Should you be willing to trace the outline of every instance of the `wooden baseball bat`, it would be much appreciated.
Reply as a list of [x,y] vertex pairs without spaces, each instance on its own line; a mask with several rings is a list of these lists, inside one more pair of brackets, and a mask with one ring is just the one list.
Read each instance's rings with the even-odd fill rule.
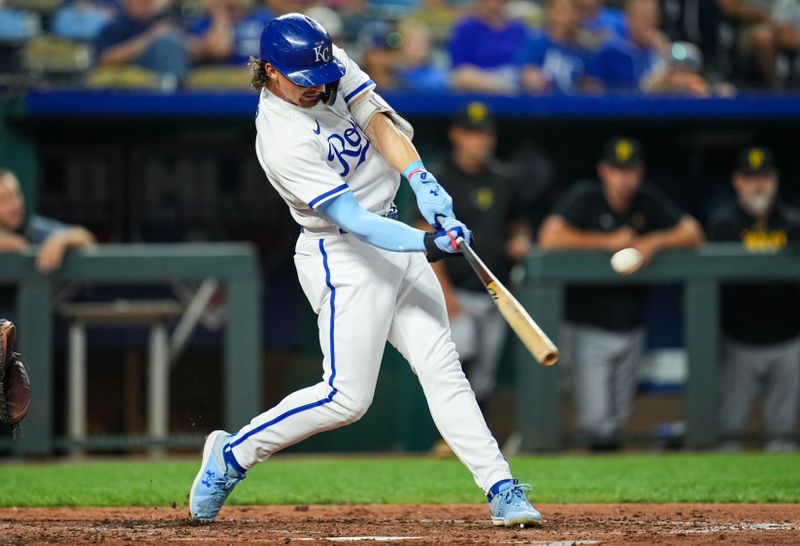
[[547,366],[552,366],[559,360],[559,354],[558,349],[519,302],[511,293],[496,277],[482,261],[472,248],[459,239],[458,246],[467,261],[480,279],[504,318],[532,355],[540,364]]

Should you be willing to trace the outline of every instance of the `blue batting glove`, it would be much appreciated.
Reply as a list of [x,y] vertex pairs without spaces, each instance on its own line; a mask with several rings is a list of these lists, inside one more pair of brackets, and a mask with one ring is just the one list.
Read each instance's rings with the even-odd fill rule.
[[[457,240],[460,238],[464,240],[465,244],[468,246],[472,244],[472,234],[470,229],[462,222],[461,222],[454,217],[450,217],[442,220],[441,221],[443,228],[443,233],[445,236],[449,233]],[[458,252],[457,248],[454,252]]]
[[433,174],[427,171],[421,161],[414,161],[402,173],[408,180],[416,196],[418,208],[424,219],[438,230],[443,229],[436,216],[453,217],[452,198],[438,182]]
[[462,238],[467,245],[471,244],[472,240],[472,235],[470,230],[461,222],[452,217],[444,220],[446,228],[434,233],[425,233],[424,242],[427,254],[428,261],[433,262],[446,257],[451,257],[461,252],[458,246],[458,240]]

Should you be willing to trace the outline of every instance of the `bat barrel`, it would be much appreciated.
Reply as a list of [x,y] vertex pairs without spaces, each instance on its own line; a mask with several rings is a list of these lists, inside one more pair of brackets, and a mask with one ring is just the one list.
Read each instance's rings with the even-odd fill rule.
[[558,352],[552,351],[541,355],[541,363],[546,366],[551,366],[557,363],[559,359]]

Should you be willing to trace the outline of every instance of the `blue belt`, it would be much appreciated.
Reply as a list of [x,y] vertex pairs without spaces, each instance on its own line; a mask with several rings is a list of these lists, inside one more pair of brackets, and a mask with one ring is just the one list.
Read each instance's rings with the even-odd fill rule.
[[[397,207],[392,203],[389,209],[383,216],[384,217],[393,220],[399,220],[399,215]],[[348,232],[340,228],[338,230],[340,234],[345,234]],[[300,233],[305,233],[305,228],[301,226],[299,227]]]

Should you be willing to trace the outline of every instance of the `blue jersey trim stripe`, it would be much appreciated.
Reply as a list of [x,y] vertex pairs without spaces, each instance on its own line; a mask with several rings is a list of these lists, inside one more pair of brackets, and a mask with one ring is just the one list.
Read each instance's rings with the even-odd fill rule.
[[345,102],[349,104],[350,100],[360,93],[365,89],[371,85],[374,85],[374,82],[370,79],[362,84],[349,94],[345,96]]
[[250,437],[291,416],[316,407],[329,403],[338,392],[334,385],[334,380],[336,376],[334,335],[335,317],[335,303],[336,289],[331,280],[331,274],[328,262],[328,256],[324,246],[324,239],[319,239],[319,247],[323,260],[323,266],[325,273],[325,282],[331,292],[330,301],[330,342],[331,373],[328,383],[332,389],[328,395],[323,399],[291,409],[287,411],[275,418],[249,431],[239,438],[236,438],[229,443],[230,448],[236,447]]
[[339,186],[320,195],[311,200],[308,204],[310,208],[313,208],[322,201],[330,198],[336,194],[346,191],[348,188],[347,182]]

